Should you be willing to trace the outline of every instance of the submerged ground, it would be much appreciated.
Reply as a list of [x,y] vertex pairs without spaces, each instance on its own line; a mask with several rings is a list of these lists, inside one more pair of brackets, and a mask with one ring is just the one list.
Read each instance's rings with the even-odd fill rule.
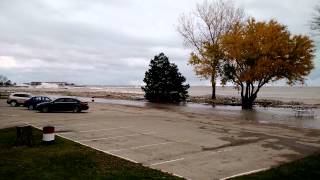
[[264,169],[310,155],[320,149],[319,130],[291,128],[285,126],[260,124],[249,119],[239,120],[237,116],[233,116],[231,110],[229,115],[219,113],[205,114],[194,111],[190,112],[164,107],[136,107],[121,105],[91,103],[89,112],[83,113],[53,113],[45,114],[29,111],[22,107],[14,108],[7,105],[4,100],[0,100],[0,128],[10,127],[26,123],[40,128],[46,125],[53,125],[60,131],[59,135],[80,143],[131,161],[141,163],[152,168],[158,169],[193,179],[215,179],[227,177],[251,171]]

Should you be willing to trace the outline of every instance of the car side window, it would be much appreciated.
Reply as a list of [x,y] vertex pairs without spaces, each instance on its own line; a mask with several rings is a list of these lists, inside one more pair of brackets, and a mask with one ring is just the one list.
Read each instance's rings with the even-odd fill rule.
[[58,99],[54,102],[65,102],[64,98],[59,98],[61,99]]
[[45,97],[44,100],[45,101],[49,102],[50,101],[51,101],[49,98]]
[[67,101],[65,102],[71,102],[76,103],[77,101],[77,100],[69,98],[65,100]]
[[30,95],[26,94],[13,94],[13,96],[18,97],[32,97]]

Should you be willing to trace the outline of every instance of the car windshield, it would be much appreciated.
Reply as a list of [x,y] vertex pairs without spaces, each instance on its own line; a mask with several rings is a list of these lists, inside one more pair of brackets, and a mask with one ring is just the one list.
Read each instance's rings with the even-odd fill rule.
[[47,97],[43,97],[43,100],[47,102],[51,101],[51,99]]

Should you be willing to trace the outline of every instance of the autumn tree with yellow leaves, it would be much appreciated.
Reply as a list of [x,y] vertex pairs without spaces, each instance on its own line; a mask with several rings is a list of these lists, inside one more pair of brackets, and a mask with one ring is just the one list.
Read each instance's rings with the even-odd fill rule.
[[[226,57],[224,60],[221,75],[223,85],[228,82],[231,82],[241,89],[242,109],[251,109],[259,91],[265,84],[282,79],[286,79],[288,84],[292,85],[298,82],[303,83],[306,77],[314,67],[312,60],[314,56],[314,43],[309,37],[300,35],[291,35],[285,26],[280,24],[274,20],[267,22],[264,21],[260,22],[252,18],[244,23],[238,23],[227,33],[223,36],[221,41]],[[208,46],[207,49],[208,52],[215,49],[215,46]]]

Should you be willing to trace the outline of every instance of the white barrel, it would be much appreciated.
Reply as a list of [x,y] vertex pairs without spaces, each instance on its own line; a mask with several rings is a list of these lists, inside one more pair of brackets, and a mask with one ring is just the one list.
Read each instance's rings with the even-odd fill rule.
[[43,134],[43,136],[42,140],[45,141],[54,141],[55,139],[55,134],[53,133],[49,134]]
[[43,136],[42,141],[46,143],[54,142],[55,139],[54,128],[53,126],[45,126],[47,127],[43,127]]

